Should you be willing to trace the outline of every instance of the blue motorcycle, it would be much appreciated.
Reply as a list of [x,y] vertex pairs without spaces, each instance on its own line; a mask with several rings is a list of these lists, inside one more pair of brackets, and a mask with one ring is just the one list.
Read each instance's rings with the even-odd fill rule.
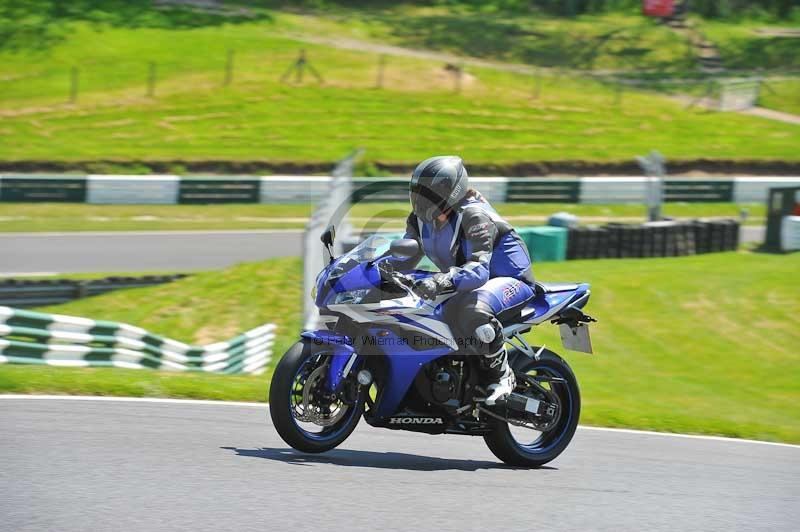
[[579,421],[580,395],[577,380],[566,361],[548,349],[529,345],[522,335],[540,323],[558,323],[565,348],[592,353],[587,324],[595,320],[582,311],[590,296],[589,284],[536,284],[535,294],[519,312],[502,318],[510,363],[516,377],[516,389],[504,401],[491,406],[485,405],[486,390],[481,386],[478,356],[470,355],[469,346],[454,335],[442,316],[444,303],[455,294],[441,294],[433,301],[423,299],[413,292],[413,281],[433,273],[420,266],[414,271],[395,271],[394,263],[416,255],[419,243],[406,239],[391,241],[380,235],[372,236],[338,258],[333,257],[334,230],[330,226],[321,237],[331,261],[317,277],[312,295],[320,313],[320,329],[301,333],[301,339],[287,351],[274,370],[270,392],[270,412],[275,427],[284,441],[297,450],[312,453],[325,452],[338,446],[352,433],[361,418],[374,427],[437,434],[481,435],[494,455],[510,466],[538,467],[556,458],[569,445]]

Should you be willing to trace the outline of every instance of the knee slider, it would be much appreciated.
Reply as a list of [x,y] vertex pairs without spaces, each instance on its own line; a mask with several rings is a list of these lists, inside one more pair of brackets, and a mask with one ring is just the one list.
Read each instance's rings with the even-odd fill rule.
[[490,322],[485,324],[481,325],[475,329],[474,333],[477,339],[481,342],[487,344],[492,343],[496,336],[496,332],[494,327]]
[[501,325],[494,317],[490,322],[481,325],[475,329],[475,337],[480,342],[476,349],[484,356],[490,358],[497,356],[502,350],[504,342]]

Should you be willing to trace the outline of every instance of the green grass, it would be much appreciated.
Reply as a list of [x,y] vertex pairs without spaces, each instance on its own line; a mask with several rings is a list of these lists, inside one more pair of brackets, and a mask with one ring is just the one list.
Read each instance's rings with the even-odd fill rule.
[[[0,203],[0,232],[100,231],[188,230],[302,229],[313,208],[309,204],[279,205],[244,204],[214,205],[96,205],[56,203]],[[585,223],[599,223],[606,220],[642,221],[645,217],[645,207],[633,204],[597,205],[588,204],[530,203],[503,203],[495,205],[499,212],[515,225],[520,226],[542,223],[554,212],[566,211],[583,217]],[[703,203],[666,203],[664,207],[664,215],[682,218],[713,217],[738,217],[742,208],[749,212],[747,224],[760,225],[765,224],[765,206],[761,204]],[[409,208],[406,202],[356,204],[350,212],[354,226],[375,228],[384,227],[402,227]]]
[[158,372],[104,368],[57,368],[34,366],[16,366],[2,365],[0,369],[0,392],[5,393],[26,394],[49,393],[83,395],[99,395],[141,397],[171,397],[235,401],[266,401],[270,376],[226,376],[198,373],[180,373]]
[[[541,279],[590,280],[594,291],[587,310],[601,321],[592,328],[597,356],[567,355],[582,385],[584,400],[583,423],[682,432],[710,433],[741,437],[800,442],[800,332],[796,317],[800,309],[800,290],[793,279],[800,266],[800,254],[781,256],[746,253],[727,253],[686,258],[643,260],[575,262],[541,265],[536,271]],[[561,351],[557,334],[552,328],[544,327],[532,337]]]
[[759,105],[765,107],[793,114],[800,115],[800,80],[795,81],[782,81],[768,82],[760,88]]
[[[799,160],[800,131],[796,126],[730,113],[710,113],[646,92],[625,92],[619,104],[613,88],[587,79],[550,74],[542,76],[539,98],[534,98],[534,79],[523,75],[470,66],[460,94],[453,93],[453,80],[439,61],[393,56],[388,59],[383,90],[375,89],[378,54],[302,42],[302,37],[328,27],[332,36],[350,35],[350,26],[342,19],[276,13],[272,18],[255,22],[176,29],[150,28],[119,28],[72,22],[63,40],[44,50],[0,51],[0,159],[7,161],[178,161],[210,160],[330,163],[357,146],[365,147],[368,161],[409,165],[434,153],[459,152],[468,163],[499,164],[548,160],[627,161],[656,147],[670,159],[724,158],[728,159]],[[325,79],[321,87],[309,78],[299,87],[278,80],[302,47]],[[236,49],[234,84],[222,87],[227,50]],[[69,69],[74,65],[80,69],[78,102],[69,105]],[[147,63],[157,61],[156,97],[146,97]],[[366,17],[352,31],[375,23]],[[573,40],[557,29],[563,40]]]
[[[593,283],[593,296],[587,310],[601,321],[591,326],[596,355],[563,352],[554,327],[545,324],[530,337],[566,355],[581,381],[583,400],[582,423],[591,424],[800,442],[800,329],[796,326],[800,305],[800,290],[794,280],[800,264],[800,254],[784,256],[740,252],[670,259],[606,260],[536,264],[535,271],[540,280],[583,280]],[[243,265],[186,279],[166,286],[120,292],[55,307],[47,310],[130,322],[188,341],[220,339],[264,321],[279,321],[277,353],[281,353],[296,337],[300,302],[298,260],[283,260]],[[268,377],[177,376],[130,370],[94,370],[0,366],[0,390],[22,393],[65,393],[205,397],[260,401],[265,399]]]
[[698,30],[718,47],[724,66],[729,69],[759,69],[796,70],[800,65],[800,39],[795,37],[777,36],[769,32],[782,28],[797,28],[797,23],[769,24],[755,20],[742,20],[735,23],[699,19],[695,19]]
[[279,20],[299,25],[313,24],[313,28],[325,35],[337,34],[350,38],[385,42],[409,48],[432,50],[498,61],[506,61],[549,67],[588,70],[636,70],[685,71],[693,66],[684,37],[633,10],[626,13],[589,14],[571,18],[561,17],[540,13],[513,13],[504,11],[453,6],[425,6],[398,5],[380,9],[340,9],[317,17],[280,15]]
[[222,270],[198,273],[186,278],[156,287],[131,289],[116,293],[73,301],[68,304],[43,308],[45,312],[64,313],[132,323],[156,333],[188,343],[203,344],[226,340],[240,333],[266,323],[275,323],[284,336],[278,339],[276,349],[279,353],[288,348],[287,331],[295,331],[300,327],[301,277],[299,258],[284,258],[255,263],[244,263]]

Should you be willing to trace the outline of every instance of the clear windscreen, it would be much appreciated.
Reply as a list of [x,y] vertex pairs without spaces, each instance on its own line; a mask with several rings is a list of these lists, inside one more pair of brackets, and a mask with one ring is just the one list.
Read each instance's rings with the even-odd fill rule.
[[[390,248],[391,242],[402,237],[395,234],[384,235],[376,234],[369,237],[360,243],[350,251],[343,255],[341,263],[346,264],[360,263],[372,261],[388,253]],[[419,263],[413,268],[419,271],[434,272],[440,271],[430,260],[427,256],[423,256]]]
[[388,252],[392,240],[381,235],[376,234],[367,238],[351,250],[343,255],[342,259],[353,261],[360,263],[371,261],[379,257]]

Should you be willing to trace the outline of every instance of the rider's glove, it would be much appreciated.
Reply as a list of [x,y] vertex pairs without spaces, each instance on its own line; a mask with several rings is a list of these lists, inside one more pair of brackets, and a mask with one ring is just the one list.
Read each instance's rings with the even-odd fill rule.
[[450,276],[445,274],[438,274],[415,281],[413,286],[414,292],[424,299],[435,299],[436,296],[443,292],[453,290],[453,285]]

